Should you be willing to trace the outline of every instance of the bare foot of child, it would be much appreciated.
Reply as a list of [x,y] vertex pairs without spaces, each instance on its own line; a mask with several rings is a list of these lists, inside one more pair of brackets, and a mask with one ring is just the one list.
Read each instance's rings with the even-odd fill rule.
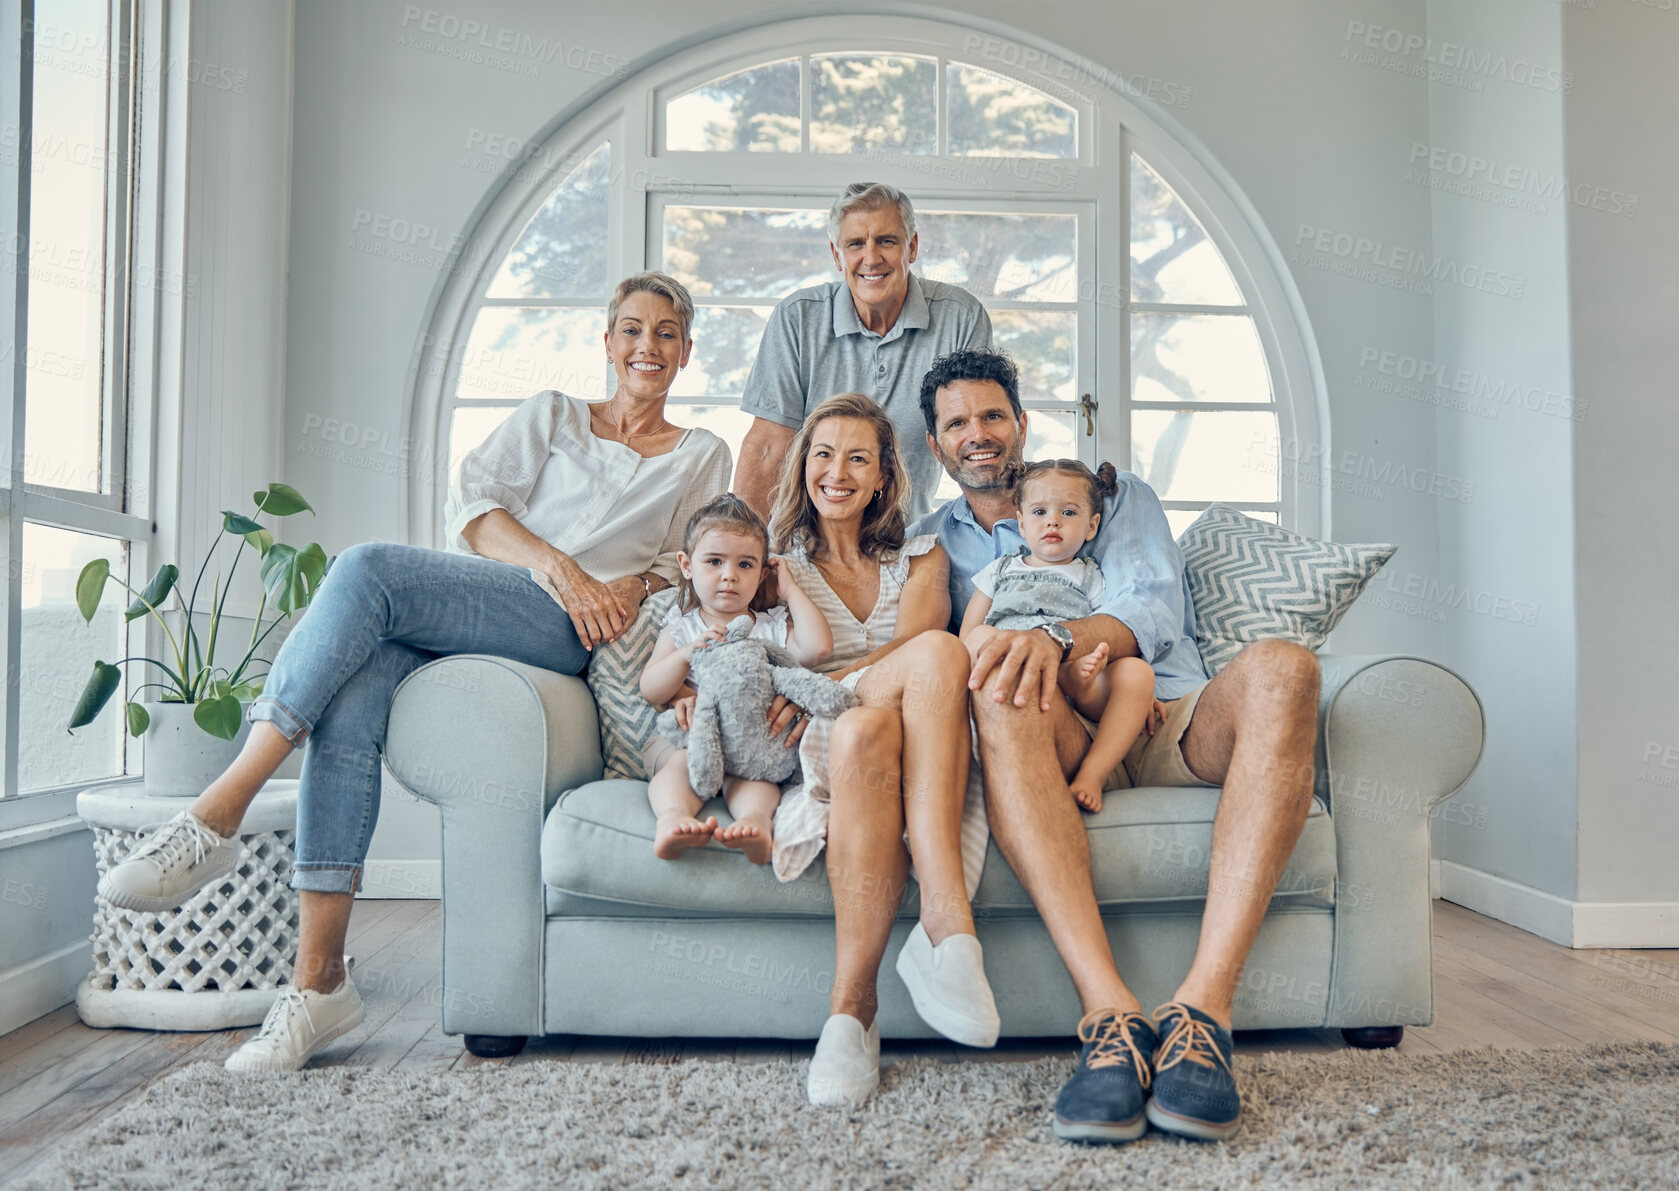
[[1091,652],[1074,660],[1062,670],[1060,684],[1069,697],[1075,700],[1095,699],[1099,694],[1097,683],[1106,668],[1109,646],[1104,642],[1098,644]]
[[713,838],[718,829],[718,822],[714,815],[702,822],[691,816],[674,814],[658,817],[655,839],[655,854],[658,858],[668,860],[676,858],[687,849],[703,845]]
[[753,864],[762,865],[769,862],[772,850],[772,829],[769,820],[762,816],[748,816],[718,830],[715,835],[717,841],[727,847],[739,849]]
[[1085,810],[1093,813],[1099,811],[1104,803],[1099,781],[1087,778],[1081,773],[1074,778],[1070,785],[1075,801]]

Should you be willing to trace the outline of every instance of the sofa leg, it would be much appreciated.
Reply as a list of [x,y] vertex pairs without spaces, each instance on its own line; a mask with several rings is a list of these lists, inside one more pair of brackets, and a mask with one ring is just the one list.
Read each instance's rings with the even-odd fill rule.
[[1344,1028],[1340,1031],[1346,1043],[1352,1047],[1362,1049],[1379,1049],[1392,1048],[1399,1045],[1403,1037],[1404,1026],[1378,1026],[1380,1027]]
[[511,1057],[523,1050],[527,1041],[527,1036],[510,1036],[471,1034],[465,1034],[464,1044],[467,1051],[477,1057],[487,1059],[498,1059]]

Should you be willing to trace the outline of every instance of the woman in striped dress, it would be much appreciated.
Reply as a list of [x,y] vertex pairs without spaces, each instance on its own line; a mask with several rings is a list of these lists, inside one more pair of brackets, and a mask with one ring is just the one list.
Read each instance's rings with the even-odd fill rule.
[[[783,801],[776,820],[776,875],[790,881],[825,845],[836,918],[837,954],[829,1017],[816,1047],[807,1088],[812,1104],[847,1104],[867,1098],[878,1082],[877,976],[913,858],[921,895],[920,919],[896,961],[921,1017],[943,1035],[974,1046],[994,1045],[999,1025],[974,931],[965,850],[975,884],[985,842],[981,799],[968,797],[971,742],[966,684],[971,664],[964,646],[949,632],[948,556],[932,535],[905,541],[908,483],[893,424],[878,404],[857,393],[826,400],[806,418],[788,454],[771,519],[771,541],[798,583],[821,609],[833,630],[834,652],[823,670],[855,691],[862,703],[829,726],[817,722],[800,743],[806,786]],[[964,849],[964,827],[979,847]]]

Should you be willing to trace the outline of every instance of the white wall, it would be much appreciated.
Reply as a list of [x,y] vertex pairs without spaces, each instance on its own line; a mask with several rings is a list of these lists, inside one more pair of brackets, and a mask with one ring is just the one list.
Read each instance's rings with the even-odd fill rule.
[[[1579,82],[1565,115],[1569,179],[1590,188],[1569,211],[1569,263],[1573,329],[1573,385],[1591,404],[1575,430],[1573,451],[1576,585],[1579,619],[1579,898],[1592,902],[1666,903],[1642,913],[1652,930],[1665,921],[1664,946],[1679,946],[1679,698],[1679,560],[1673,544],[1679,521],[1679,487],[1674,460],[1679,430],[1673,378],[1679,374],[1679,340],[1673,323],[1679,300],[1679,155],[1675,71],[1679,64],[1679,12],[1672,7],[1623,0],[1563,14],[1565,61]],[[1638,197],[1632,214],[1613,214],[1616,191]]]
[[[1487,721],[1486,751],[1481,767],[1436,828],[1442,859],[1564,897],[1575,897],[1575,656],[1573,589],[1572,418],[1569,340],[1566,206],[1524,192],[1523,183],[1545,184],[1564,175],[1561,77],[1554,91],[1487,78],[1484,89],[1435,86],[1429,131],[1405,154],[1430,197],[1435,251],[1442,257],[1522,279],[1522,297],[1453,285],[1439,285],[1434,300],[1433,352],[1417,352],[1468,392],[1447,385],[1435,413],[1440,470],[1476,479],[1475,498],[1440,509],[1440,579],[1450,593],[1440,660],[1466,676],[1482,698]],[[1428,37],[1560,71],[1563,63],[1560,7],[1435,2],[1427,8]]]
[[[544,64],[492,52],[489,64],[451,55],[474,49],[424,31],[406,5],[302,0],[296,6],[296,64],[284,468],[287,481],[323,497],[321,532],[329,551],[361,540],[402,538],[411,378],[428,305],[441,280],[435,269],[409,259],[464,233],[496,180],[470,168],[484,159],[469,146],[488,133],[527,140],[567,107],[607,85],[611,68],[773,13],[823,10],[728,1],[637,5],[630,21],[621,6],[584,3],[415,5],[564,47]],[[1252,200],[1273,237],[1291,253],[1305,226],[1428,249],[1427,193],[1393,184],[1410,143],[1427,135],[1427,92],[1412,80],[1343,58],[1352,16],[1374,25],[1421,27],[1421,9],[1412,4],[952,4],[920,9],[993,31],[999,21],[1138,83],[1189,101],[1169,110],[1229,172]],[[1427,353],[1433,312],[1426,296],[1300,264],[1295,271],[1325,364],[1339,482],[1357,484],[1359,469],[1431,476],[1435,469],[1432,408],[1361,388],[1361,353],[1367,346]],[[1389,481],[1331,493],[1334,537],[1399,543],[1394,566],[1435,577],[1438,498]],[[1366,603],[1352,612],[1334,643],[1343,652],[1398,650],[1438,656],[1441,624],[1404,607]],[[398,796],[388,797],[371,856],[376,860],[435,858],[435,812]],[[437,230],[402,244],[369,235],[369,221],[380,216]]]

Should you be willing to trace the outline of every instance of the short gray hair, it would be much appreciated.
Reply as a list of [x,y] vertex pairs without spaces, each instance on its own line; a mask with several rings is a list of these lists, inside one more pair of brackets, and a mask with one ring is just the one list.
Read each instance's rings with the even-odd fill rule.
[[895,206],[908,238],[913,238],[917,231],[914,207],[907,194],[893,186],[883,183],[858,182],[850,184],[830,209],[828,220],[828,237],[831,244],[837,247],[840,223],[847,215],[860,210],[876,210],[889,205]]
[[665,298],[674,308],[681,327],[684,341],[690,340],[695,314],[693,299],[684,285],[669,275],[654,270],[628,276],[617,285],[607,309],[609,334],[614,330],[621,305],[633,293],[649,293]]

